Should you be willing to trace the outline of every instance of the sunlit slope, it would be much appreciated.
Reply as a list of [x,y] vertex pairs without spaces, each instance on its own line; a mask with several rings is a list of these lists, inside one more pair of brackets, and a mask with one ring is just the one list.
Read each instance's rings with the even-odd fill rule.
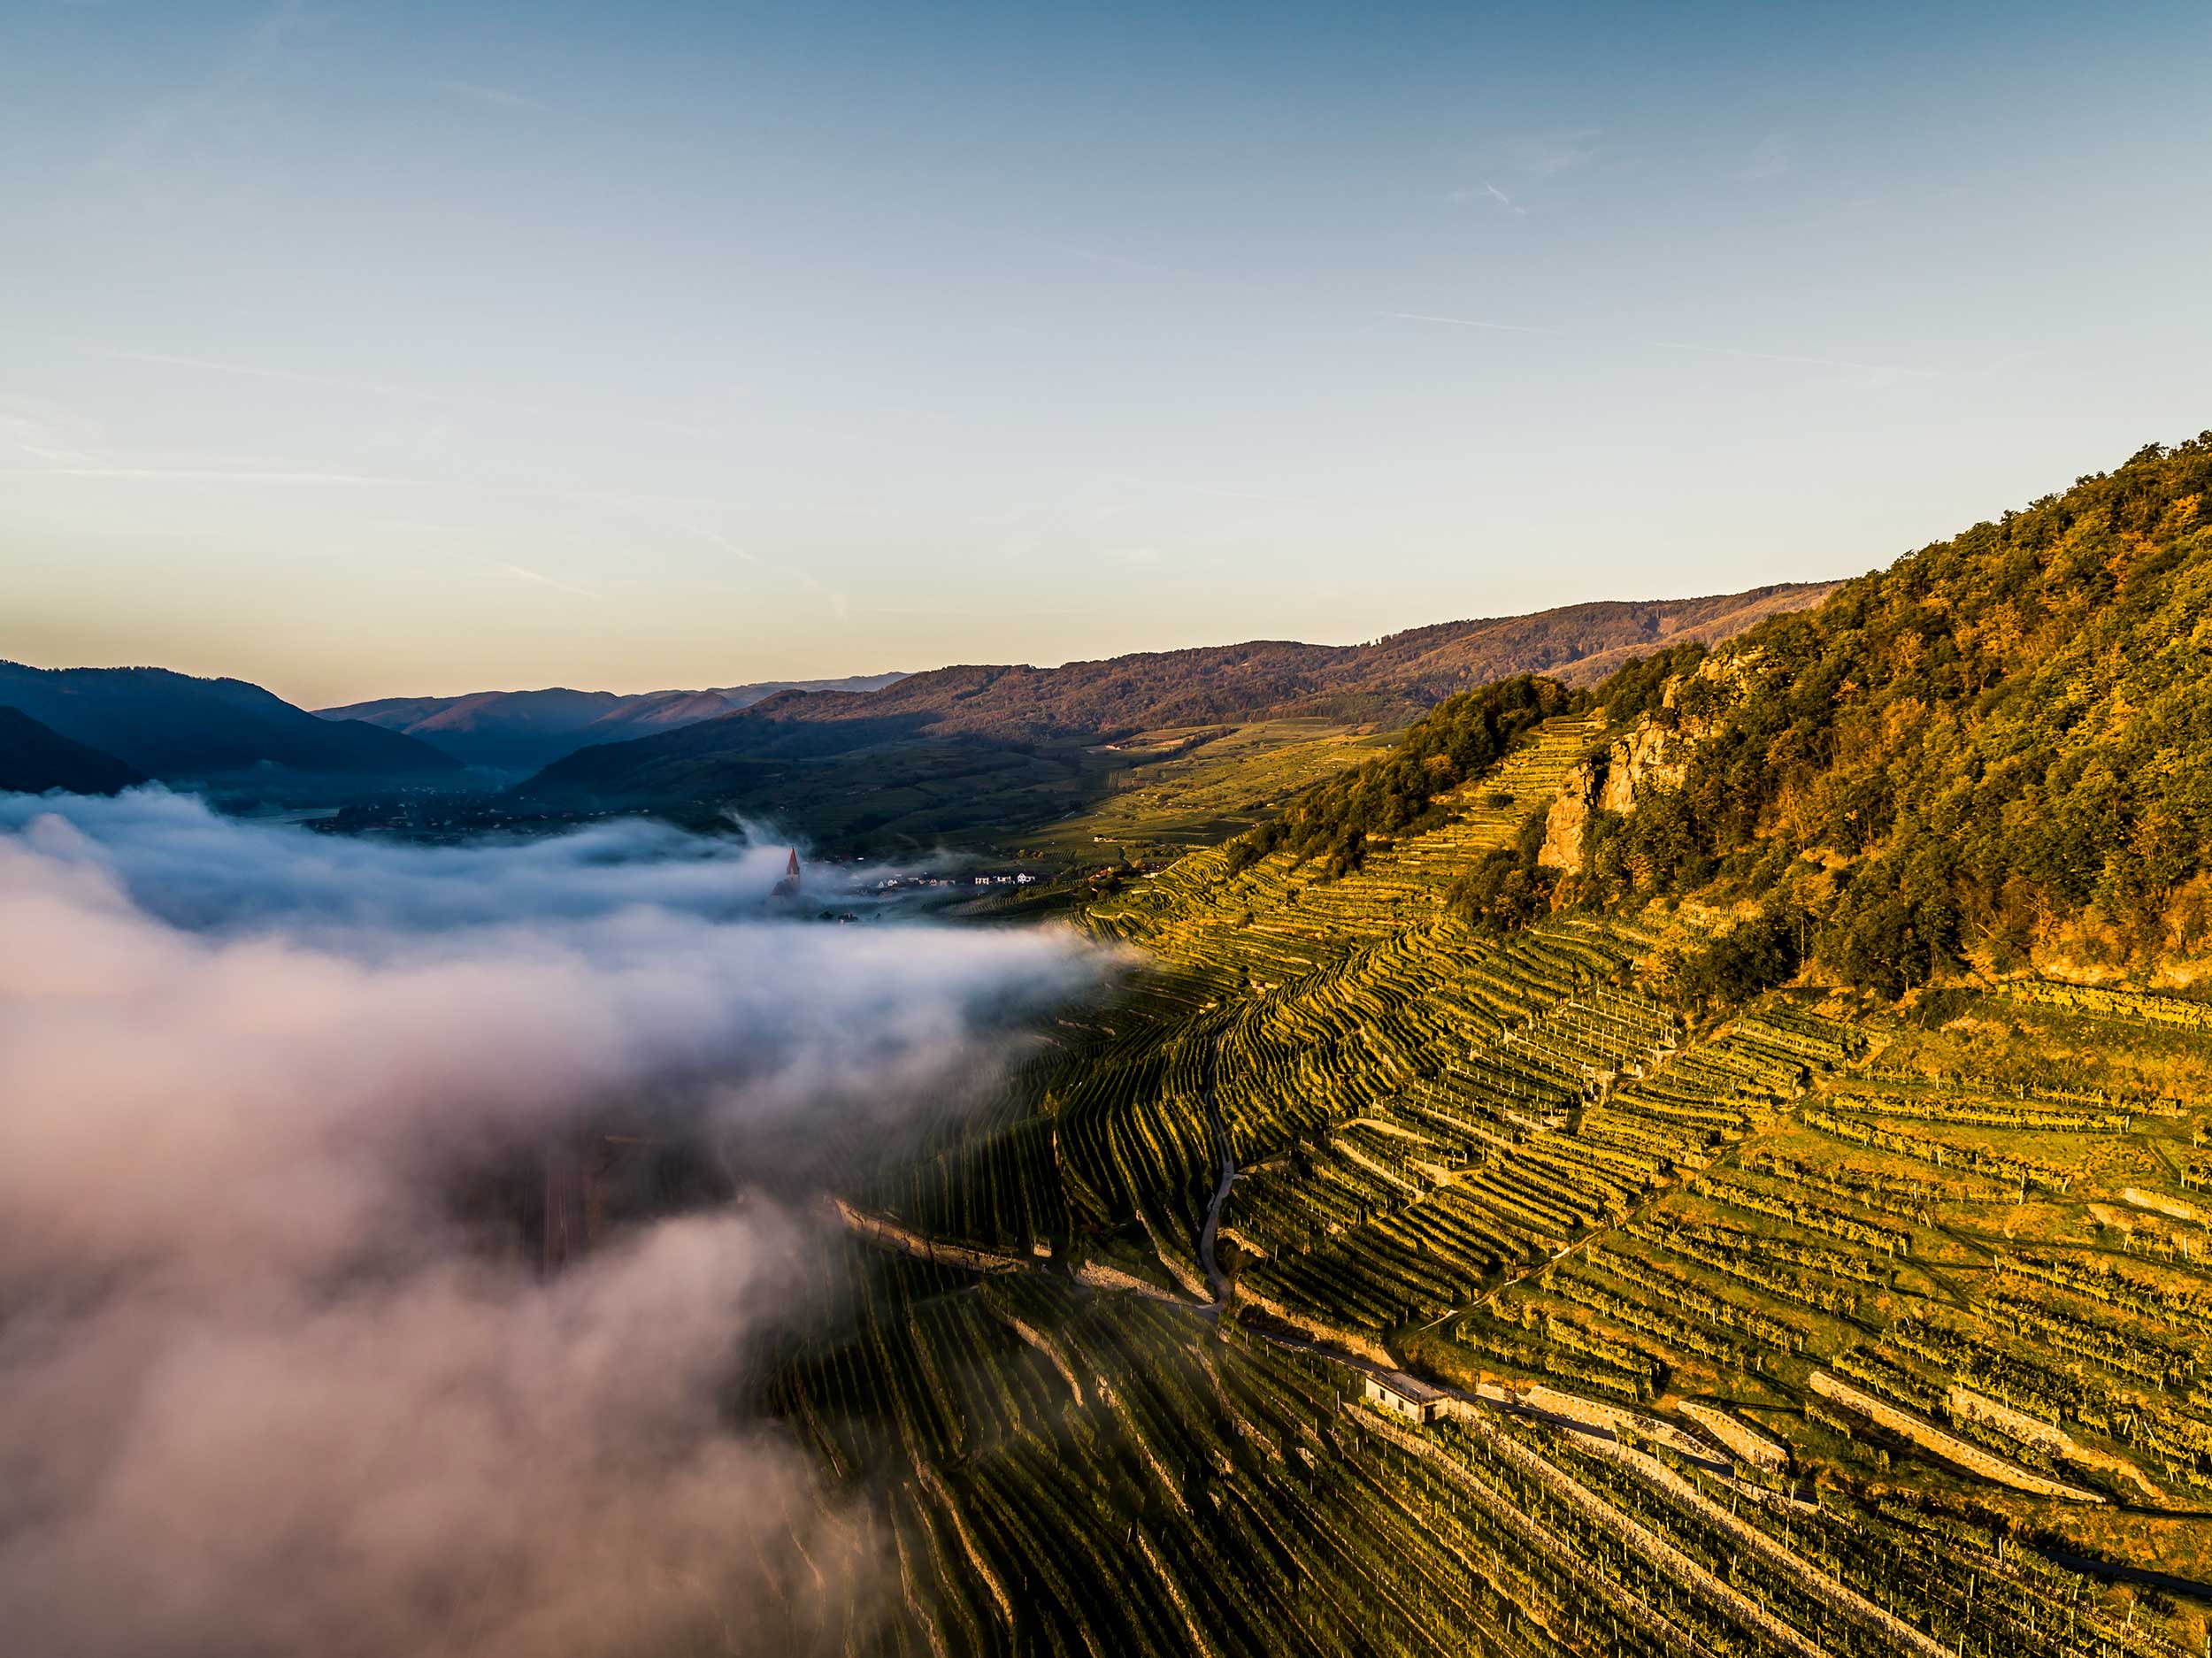
[[1641,791],[1630,814],[1594,813],[1564,897],[1584,907],[1632,908],[1687,897],[1807,916],[1806,943],[1824,978],[1895,995],[1968,973],[2190,985],[2212,967],[2212,433],[2170,449],[2151,445],[2123,464],[1845,585],[1818,609],[1765,623],[1701,661],[1677,654],[1609,684],[1600,697],[1640,752],[1666,748],[1672,782]]
[[[2178,1216],[2208,1172],[2172,1093],[2212,1080],[2212,1051],[2165,1001],[2126,997],[2088,1012],[1989,995],[1939,1008],[1934,1030],[1886,1015],[1835,1018],[1778,1001],[1703,1042],[1673,1032],[1632,991],[1582,982],[1555,940],[1517,957],[1460,957],[1449,972],[1496,1025],[1489,1083],[1389,1093],[1384,1063],[1348,1057],[1324,1081],[1270,1091],[1277,1114],[1348,1108],[1239,1178],[1235,1316],[1216,1326],[1198,1298],[1101,1270],[1009,1254],[988,1273],[905,1267],[849,1336],[819,1348],[780,1382],[777,1405],[890,1528],[901,1577],[887,1625],[854,1631],[853,1651],[1875,1654],[2182,1654],[2201,1646],[2203,1611],[2181,1594],[2085,1575],[2085,1556],[2204,1581],[2207,1416],[2201,1368],[2212,1287]],[[1440,1419],[1417,1427],[1372,1409],[1358,1363],[1412,1356],[1448,1386]],[[1274,1040],[1256,1011],[1176,1032],[1155,1071],[1125,1040],[1117,1070],[1168,1084],[1189,1038],[1221,1034],[1225,1086],[1241,1039],[1282,1060],[1317,1044]],[[1276,1300],[1322,1341],[1302,1354],[1269,1337]],[[1098,1115],[1125,1124],[1160,1101],[1134,1091]]]
[[1142,1296],[1088,1293],[1039,1273],[972,1277],[911,1266],[874,1278],[851,1332],[787,1369],[768,1396],[853,1499],[874,1508],[892,1576],[880,1601],[856,1610],[846,1649],[856,1654],[1135,1653],[1583,1655],[1780,1653],[1792,1654],[2111,1654],[2159,1650],[2137,1608],[2074,1592],[2075,1579],[1976,1523],[1901,1504],[1858,1508],[1790,1502],[1651,1443],[1564,1433],[1464,1401],[1418,1428],[1371,1407],[1356,1370],[1210,1325]]
[[[2212,1004],[2140,991],[1982,979],[1887,1002],[1810,971],[1713,1014],[1674,970],[1731,917],[1722,906],[1563,911],[1505,936],[1471,926],[1448,895],[1464,871],[1521,840],[1602,732],[1572,718],[1552,719],[1447,799],[1443,822],[1363,845],[1357,868],[1209,848],[1095,902],[1086,922],[1135,960],[1113,998],[1063,1017],[987,1112],[950,1122],[930,1154],[855,1188],[887,1248],[939,1253],[950,1314],[872,1306],[881,1352],[956,1324],[974,1332],[841,1386],[876,1450],[836,1455],[902,1527],[902,1650],[1654,1653],[2110,1657],[2203,1652],[2212,1621]],[[1431,1420],[1371,1408],[1374,1376],[1412,1369]]]
[[1105,794],[1094,805],[1069,821],[1023,837],[1023,846],[1080,859],[1094,856],[1144,858],[1174,855],[1218,843],[1255,825],[1302,788],[1389,748],[1394,736],[1362,726],[1315,719],[1265,720],[1228,729],[1215,727],[1150,733],[1113,745],[1110,755],[1123,764],[1109,773]]
[[1509,846],[1532,813],[1541,810],[1598,729],[1584,718],[1550,719],[1493,771],[1455,791],[1454,820],[1427,833],[1371,850],[1363,868],[1335,881],[1316,882],[1310,867],[1279,851],[1232,877],[1228,848],[1203,850],[1094,906],[1089,917],[1096,931],[1145,948],[1162,963],[1210,983],[1261,987],[1276,985],[1358,947],[1436,919],[1450,881],[1485,851]]

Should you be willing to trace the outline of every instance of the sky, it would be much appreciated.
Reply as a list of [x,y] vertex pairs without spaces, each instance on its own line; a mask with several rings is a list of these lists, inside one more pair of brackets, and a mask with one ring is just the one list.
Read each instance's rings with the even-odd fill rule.
[[557,684],[629,691],[996,661],[1035,663],[1269,636],[1345,642],[1439,620],[1856,573],[2211,423],[2212,8],[2032,5],[865,5],[89,3],[13,0],[0,27],[0,656],[48,666],[140,663],[252,679],[303,704]]

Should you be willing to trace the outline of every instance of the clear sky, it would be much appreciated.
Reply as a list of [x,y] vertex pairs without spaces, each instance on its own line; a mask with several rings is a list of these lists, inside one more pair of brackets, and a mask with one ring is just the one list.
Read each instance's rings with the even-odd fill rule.
[[0,656],[51,665],[140,662],[253,678],[302,702],[559,683],[622,689],[1086,656],[1263,636],[1349,641],[1439,619],[1856,572],[2212,421],[2212,7],[2114,6],[1026,4],[322,4],[12,0],[0,23]]

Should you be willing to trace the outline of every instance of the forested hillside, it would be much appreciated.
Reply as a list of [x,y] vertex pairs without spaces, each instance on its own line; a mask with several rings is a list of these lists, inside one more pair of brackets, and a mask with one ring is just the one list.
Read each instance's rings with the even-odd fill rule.
[[[1811,944],[1825,968],[1892,994],[1969,963],[1999,973],[2029,964],[2142,971],[2202,954],[2212,934],[2212,518],[2200,510],[2212,477],[2212,434],[2170,449],[2149,446],[2124,464],[1847,585],[1816,610],[1771,620],[1711,655],[1686,647],[1617,674],[1598,690],[1617,739],[1634,732],[1682,771],[1678,785],[1634,788],[1632,810],[1593,813],[1581,871],[1563,884],[1563,899],[1613,909],[1698,893],[1812,914]],[[1608,769],[1630,753],[1617,741],[1600,755],[1587,780],[1601,802]]]
[[459,770],[450,756],[408,736],[355,721],[324,721],[256,685],[232,679],[204,679],[151,667],[44,670],[0,661],[0,704],[12,705],[65,738],[113,756],[137,771],[164,779],[204,779],[256,771],[311,774],[330,778],[448,779]]
[[[1894,994],[1947,973],[2052,970],[2188,979],[2212,940],[2212,526],[2200,508],[2212,473],[2212,436],[2170,449],[2150,446],[2122,465],[1843,586],[1818,608],[1774,618],[1713,649],[1694,641],[1624,664],[1587,695],[1606,722],[1541,825],[1463,875],[1451,901],[1467,920],[1517,925],[1550,909],[1626,915],[1694,898],[1745,919],[1742,933],[1697,968],[1716,989],[1786,979],[1808,955],[1847,982]],[[1433,807],[1404,782],[1433,757],[1448,702],[1382,756],[1311,792],[1237,842],[1232,867],[1286,847],[1328,878],[1358,864],[1364,845]],[[1570,706],[1555,687],[1544,711]]]

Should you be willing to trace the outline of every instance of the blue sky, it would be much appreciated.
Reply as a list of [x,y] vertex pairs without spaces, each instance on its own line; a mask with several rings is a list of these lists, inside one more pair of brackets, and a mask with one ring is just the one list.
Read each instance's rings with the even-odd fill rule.
[[0,22],[0,655],[47,664],[140,661],[255,678],[302,702],[557,683],[638,689],[974,661],[1035,661],[1263,636],[1348,641],[1440,619],[1855,572],[2212,421],[2212,119],[2206,7],[1378,7],[88,4],[16,0]]

